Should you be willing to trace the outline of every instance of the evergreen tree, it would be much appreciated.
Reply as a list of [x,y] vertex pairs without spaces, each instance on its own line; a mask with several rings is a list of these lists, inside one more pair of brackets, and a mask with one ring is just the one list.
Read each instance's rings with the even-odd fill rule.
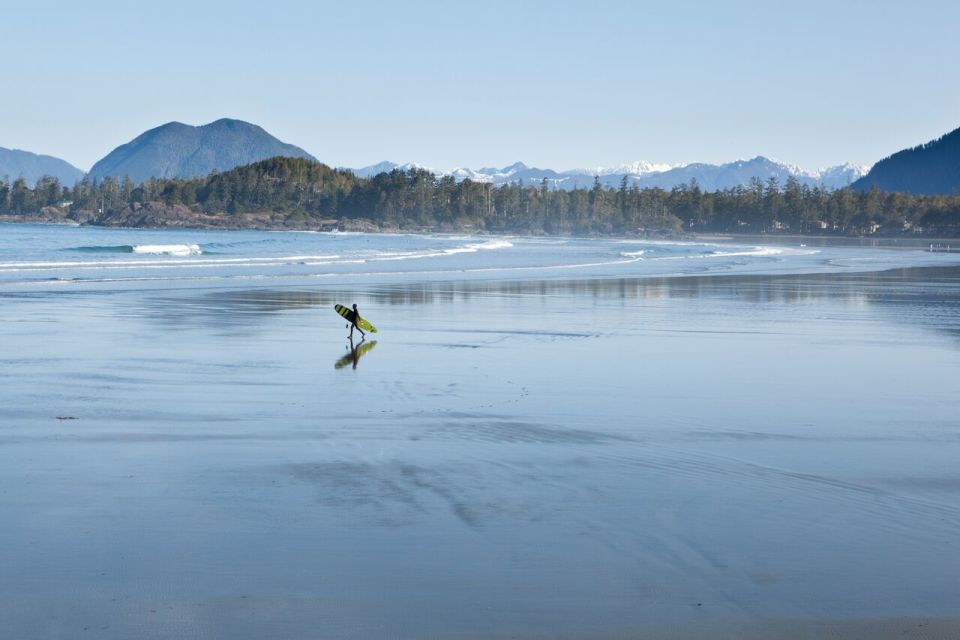
[[32,191],[27,186],[23,178],[19,177],[14,182],[10,190],[10,209],[13,214],[22,214],[31,212],[34,200]]

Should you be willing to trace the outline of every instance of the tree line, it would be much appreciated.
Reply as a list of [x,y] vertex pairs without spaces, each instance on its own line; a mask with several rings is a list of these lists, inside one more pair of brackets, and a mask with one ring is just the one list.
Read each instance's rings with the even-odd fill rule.
[[88,212],[95,225],[97,214],[120,211],[136,203],[159,202],[205,214],[229,216],[253,212],[275,211],[291,221],[362,219],[390,229],[471,229],[492,232],[563,235],[628,234],[643,232],[709,232],[843,234],[847,235],[921,233],[928,235],[953,235],[960,232],[960,195],[927,196],[806,186],[791,178],[783,185],[773,178],[715,192],[702,191],[695,182],[668,190],[633,186],[625,175],[618,188],[602,186],[597,179],[591,188],[553,189],[546,179],[538,183],[517,182],[500,186],[436,175],[422,169],[397,170],[365,178],[306,159],[274,158],[196,179],[151,179],[136,185],[128,178],[85,179],[72,186],[61,185],[56,178],[43,177],[31,187],[22,180],[0,179],[0,214],[28,215],[56,209],[73,213]]

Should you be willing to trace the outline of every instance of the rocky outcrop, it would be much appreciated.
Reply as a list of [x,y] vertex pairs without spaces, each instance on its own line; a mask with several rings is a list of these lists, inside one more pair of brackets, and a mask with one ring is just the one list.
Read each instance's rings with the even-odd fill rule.
[[126,207],[111,210],[84,221],[84,224],[113,227],[231,229],[300,230],[331,230],[338,227],[339,220],[324,220],[295,214],[291,215],[271,211],[231,214],[209,214],[193,208],[156,202],[135,203]]
[[366,219],[344,219],[339,222],[338,227],[340,231],[353,232],[359,232],[374,233],[382,230],[380,226]]
[[76,225],[78,222],[70,217],[67,210],[57,207],[43,207],[39,213],[0,215],[0,222],[13,223],[54,224]]
[[379,224],[369,219],[357,218],[322,219],[306,215],[301,212],[290,214],[268,211],[231,214],[227,213],[210,214],[202,211],[197,207],[187,207],[180,205],[168,205],[162,202],[151,201],[108,210],[102,213],[84,209],[68,211],[57,207],[45,207],[38,213],[0,216],[0,222],[81,225],[128,228],[250,229],[273,230],[335,231],[374,233],[417,232],[448,232],[481,231],[470,225],[448,224],[436,227],[401,227],[392,223]]

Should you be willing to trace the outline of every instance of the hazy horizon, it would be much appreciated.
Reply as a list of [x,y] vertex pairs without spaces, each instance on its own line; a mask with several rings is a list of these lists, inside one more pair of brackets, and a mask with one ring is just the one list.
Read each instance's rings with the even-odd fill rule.
[[350,7],[296,2],[274,3],[266,13],[251,2],[191,4],[177,0],[160,7],[135,7],[115,2],[95,2],[79,7],[56,1],[40,22],[26,5],[5,8],[6,33],[0,49],[11,63],[7,81],[17,98],[0,104],[0,146],[61,158],[83,170],[143,132],[174,120],[197,126],[228,116],[257,124],[281,140],[297,145],[331,166],[361,167],[387,160],[439,168],[505,166],[517,162],[560,170],[643,161],[673,164],[695,162],[719,164],[761,155],[810,170],[846,163],[869,165],[897,150],[926,142],[959,126],[960,85],[954,65],[960,46],[951,33],[960,16],[960,7],[945,2],[844,4],[813,2],[794,9],[751,2],[662,6],[656,3],[582,5],[533,1],[518,7],[494,1],[477,9],[436,3]]

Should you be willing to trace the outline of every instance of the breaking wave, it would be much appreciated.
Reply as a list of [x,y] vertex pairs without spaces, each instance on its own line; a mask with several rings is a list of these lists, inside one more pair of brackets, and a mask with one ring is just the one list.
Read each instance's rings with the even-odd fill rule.
[[167,255],[183,257],[203,254],[200,246],[196,244],[170,244],[168,245],[134,245],[132,248],[132,253],[137,254],[160,255]]
[[204,252],[198,244],[164,244],[162,245],[119,245],[85,246],[76,247],[68,250],[86,253],[109,253],[155,255],[167,255],[179,257],[185,257],[195,255],[200,255]]
[[[795,269],[798,256],[820,252],[816,250],[741,244],[632,240],[624,241],[467,236],[357,235],[346,237],[255,232],[219,232],[149,236],[134,232],[102,232],[101,242],[82,247],[78,241],[45,251],[24,251],[0,257],[0,284],[46,282],[122,282],[176,280],[348,277],[380,278],[509,277],[540,273],[547,278],[564,270],[591,277],[641,277],[647,275],[678,275],[728,269],[744,271]],[[138,240],[156,239],[156,243],[118,243],[128,238]],[[187,239],[204,240],[199,243],[182,242]]]

